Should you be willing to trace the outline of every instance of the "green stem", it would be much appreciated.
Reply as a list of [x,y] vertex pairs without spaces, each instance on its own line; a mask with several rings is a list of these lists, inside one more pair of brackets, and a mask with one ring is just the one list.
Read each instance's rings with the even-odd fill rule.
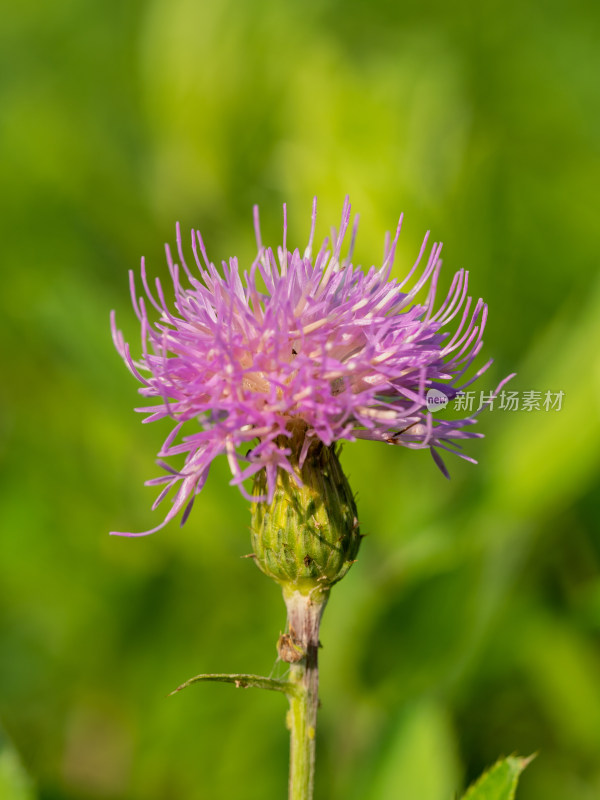
[[290,733],[290,755],[289,800],[312,800],[313,795],[315,760],[317,712],[318,706],[318,662],[319,632],[321,617],[328,598],[328,590],[314,590],[308,594],[283,590],[287,609],[290,635],[303,655],[299,661],[291,666],[290,681],[298,688],[298,692],[289,695],[290,707],[288,722]]

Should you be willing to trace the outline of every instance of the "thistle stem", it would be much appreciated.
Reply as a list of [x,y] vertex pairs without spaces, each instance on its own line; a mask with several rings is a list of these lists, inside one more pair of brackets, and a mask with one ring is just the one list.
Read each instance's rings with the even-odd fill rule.
[[283,589],[287,610],[290,635],[302,655],[301,659],[291,666],[290,682],[298,687],[298,693],[289,696],[290,708],[288,719],[288,726],[290,730],[290,755],[289,800],[312,800],[314,783],[317,713],[318,705],[318,663],[319,631],[322,614],[328,598],[328,590],[314,590],[308,594]]

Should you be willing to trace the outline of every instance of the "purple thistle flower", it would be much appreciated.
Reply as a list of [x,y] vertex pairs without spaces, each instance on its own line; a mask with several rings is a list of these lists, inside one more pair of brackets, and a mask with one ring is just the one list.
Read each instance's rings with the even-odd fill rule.
[[[149,414],[144,423],[170,416],[176,424],[159,453],[159,459],[186,453],[185,463],[180,472],[159,460],[167,475],[148,481],[148,485],[164,485],[153,509],[177,486],[172,507],[161,524],[147,533],[160,529],[183,509],[182,525],[205,482],[214,457],[226,454],[235,484],[250,501],[272,500],[278,469],[286,470],[299,480],[293,464],[302,465],[311,443],[319,441],[328,446],[340,440],[368,439],[411,448],[428,448],[445,476],[449,477],[438,450],[446,450],[474,463],[460,448],[460,441],[483,436],[471,430],[476,414],[455,421],[434,417],[427,407],[426,392],[433,387],[451,400],[490,367],[490,360],[465,382],[464,376],[481,349],[488,306],[467,296],[468,272],[456,272],[447,297],[436,310],[435,299],[442,245],[433,243],[425,266],[421,266],[429,234],[425,238],[415,263],[403,281],[389,280],[402,221],[401,216],[393,241],[387,235],[383,265],[365,270],[350,264],[359,220],[356,215],[347,256],[342,258],[342,245],[350,223],[350,202],[346,197],[339,233],[334,231],[312,258],[317,204],[314,200],[310,238],[304,254],[288,251],[286,205],[284,209],[283,246],[275,253],[261,243],[257,206],[254,215],[258,254],[249,271],[241,273],[236,257],[224,262],[222,276],[208,259],[200,232],[192,232],[192,250],[198,272],[187,267],[177,225],[177,246],[181,267],[173,261],[168,245],[165,250],[175,293],[174,308],[169,308],[158,278],[152,293],[142,258],[141,277],[146,296],[160,316],[154,325],[149,319],[145,300],[137,295],[132,271],[130,277],[132,300],[142,328],[143,356],[135,362],[111,314],[114,345],[141,386],[140,393],[159,402],[135,410]],[[243,482],[265,469],[268,496],[258,498],[247,493]],[[425,302],[414,302],[419,292],[429,286]],[[191,432],[178,442],[178,435],[186,422]],[[453,319],[459,320],[452,335],[446,328]]]

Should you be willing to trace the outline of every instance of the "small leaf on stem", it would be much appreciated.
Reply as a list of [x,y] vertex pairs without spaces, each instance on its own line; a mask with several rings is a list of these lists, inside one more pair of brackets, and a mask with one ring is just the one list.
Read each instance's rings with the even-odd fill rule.
[[238,688],[257,688],[283,692],[289,696],[296,696],[299,691],[299,687],[291,682],[255,675],[243,674],[201,674],[191,678],[169,693],[169,697],[195,683],[204,682],[215,682],[232,683]]

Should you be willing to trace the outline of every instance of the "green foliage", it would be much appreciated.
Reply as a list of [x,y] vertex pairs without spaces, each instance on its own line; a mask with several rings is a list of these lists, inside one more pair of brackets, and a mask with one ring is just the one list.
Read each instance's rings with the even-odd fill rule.
[[0,797],[4,800],[34,800],[36,795],[33,786],[32,782],[25,772],[16,752],[4,735],[0,732]]
[[414,798],[421,800],[448,800],[450,789],[460,783],[460,765],[454,741],[454,733],[446,710],[438,703],[428,699],[420,702],[409,704],[398,719],[395,728],[386,739],[385,750],[377,767],[369,782],[369,787],[360,787],[360,791],[350,796],[372,800],[395,800],[399,797]]
[[464,796],[463,800],[514,800],[519,777],[532,758],[520,758],[512,756],[499,761],[470,787]]

